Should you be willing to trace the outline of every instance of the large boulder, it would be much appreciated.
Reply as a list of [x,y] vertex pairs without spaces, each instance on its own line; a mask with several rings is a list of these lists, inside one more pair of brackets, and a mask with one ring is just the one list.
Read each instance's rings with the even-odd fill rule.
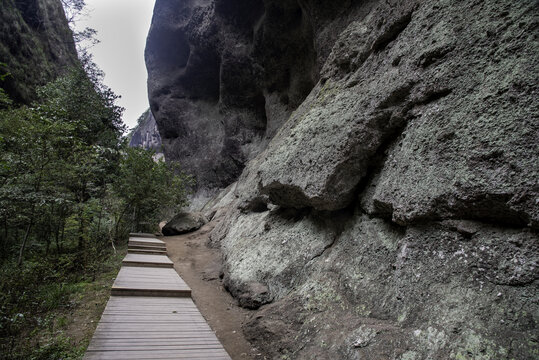
[[177,235],[186,233],[198,230],[198,229],[208,222],[204,214],[197,212],[181,212],[173,217],[162,229],[163,235],[168,236]]

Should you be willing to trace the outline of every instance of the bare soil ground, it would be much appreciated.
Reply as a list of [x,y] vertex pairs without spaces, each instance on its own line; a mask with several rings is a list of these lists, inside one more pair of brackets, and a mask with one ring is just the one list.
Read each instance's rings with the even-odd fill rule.
[[173,262],[176,270],[192,290],[192,297],[195,303],[229,354],[233,359],[267,359],[264,355],[247,341],[242,331],[242,325],[250,319],[254,311],[244,309],[239,307],[236,300],[225,290],[219,276],[221,272],[221,263],[219,251],[206,246],[209,234],[214,225],[209,223],[197,231],[189,234],[159,238],[167,243],[168,256]]

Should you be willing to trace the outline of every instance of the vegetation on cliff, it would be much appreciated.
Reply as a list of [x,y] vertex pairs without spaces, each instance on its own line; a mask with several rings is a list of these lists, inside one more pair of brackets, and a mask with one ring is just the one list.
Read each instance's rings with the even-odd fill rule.
[[[22,102],[27,104],[36,99],[36,87],[51,81],[77,63],[77,54],[75,48],[75,42],[63,9],[61,1],[55,0],[38,0],[26,1],[2,0],[0,15],[0,62],[4,63],[1,73],[8,71],[11,75],[0,83],[0,88],[4,88],[11,98],[18,102]],[[75,0],[69,0],[65,3],[75,3]]]

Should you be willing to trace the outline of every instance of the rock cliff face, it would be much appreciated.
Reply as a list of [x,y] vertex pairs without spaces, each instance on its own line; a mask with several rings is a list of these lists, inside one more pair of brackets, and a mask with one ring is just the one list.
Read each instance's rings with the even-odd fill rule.
[[442,1],[401,0],[377,1],[157,1],[146,53],[149,72],[150,99],[169,159],[179,160],[196,174],[202,187],[223,186],[240,177],[210,206],[218,224],[211,236],[212,244],[223,251],[226,287],[245,307],[260,308],[245,326],[245,333],[272,358],[423,359],[532,359],[539,354],[537,323],[539,319],[539,145],[537,1],[482,0]]
[[129,146],[134,147],[141,147],[148,150],[154,150],[156,154],[161,154],[162,157],[162,144],[160,135],[152,112],[148,109],[147,111],[142,114],[137,125],[131,134],[131,138],[129,142]]
[[167,159],[181,161],[183,166],[194,175],[201,189],[223,188],[236,180],[247,162],[260,152],[275,134],[281,125],[306,97],[319,79],[321,68],[338,34],[351,19],[363,17],[371,5],[352,7],[349,1],[339,0],[325,6],[318,1],[309,1],[301,6],[296,0],[276,1],[246,0],[192,1],[175,0],[156,2],[146,50],[146,61],[149,74],[148,86],[151,108],[159,127]]
[[0,7],[0,62],[4,64],[0,68],[0,73],[7,73],[11,74],[0,85],[12,99],[20,103],[29,103],[34,97],[35,88],[46,83],[65,71],[69,67],[77,64],[77,55],[71,31],[68,26],[64,11],[60,0],[2,0]]

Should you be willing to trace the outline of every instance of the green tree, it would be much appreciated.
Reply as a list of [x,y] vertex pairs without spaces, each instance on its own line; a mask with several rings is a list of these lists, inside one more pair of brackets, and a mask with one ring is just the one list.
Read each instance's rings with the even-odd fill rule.
[[23,256],[32,228],[51,202],[55,201],[59,189],[54,178],[57,174],[59,156],[65,144],[62,139],[67,138],[74,129],[73,125],[63,122],[59,122],[43,116],[33,108],[24,107],[8,111],[7,115],[3,114],[0,129],[2,136],[1,146],[2,150],[0,177],[0,200],[3,210],[2,216],[5,224],[12,220],[18,226],[24,225],[24,232],[18,256],[18,264],[22,262]]
[[[88,238],[88,227],[92,220],[87,217],[87,202],[92,199],[105,197],[107,186],[118,170],[120,156],[121,136],[124,130],[121,120],[122,108],[115,105],[116,95],[101,83],[102,74],[89,59],[85,59],[82,67],[74,68],[66,75],[37,90],[38,99],[31,107],[25,106],[14,108],[8,106],[0,111],[0,196],[0,218],[4,226],[2,237],[3,248],[8,250],[10,237],[19,242],[18,261],[20,265],[34,228],[38,225],[34,237],[43,239],[48,253],[53,233],[58,252],[66,220],[75,213],[78,223],[77,237],[79,250],[85,251]],[[20,228],[24,228],[24,236],[19,236]]]
[[193,183],[192,176],[185,175],[177,165],[168,164],[161,160],[155,161],[153,157],[154,152],[140,148],[125,147],[123,154],[118,175],[113,185],[115,193],[121,201],[122,207],[116,222],[119,226],[121,222],[127,220],[131,223],[131,231],[141,231],[145,224],[156,224],[162,217],[164,212],[171,209],[176,211],[188,204],[188,195]]

